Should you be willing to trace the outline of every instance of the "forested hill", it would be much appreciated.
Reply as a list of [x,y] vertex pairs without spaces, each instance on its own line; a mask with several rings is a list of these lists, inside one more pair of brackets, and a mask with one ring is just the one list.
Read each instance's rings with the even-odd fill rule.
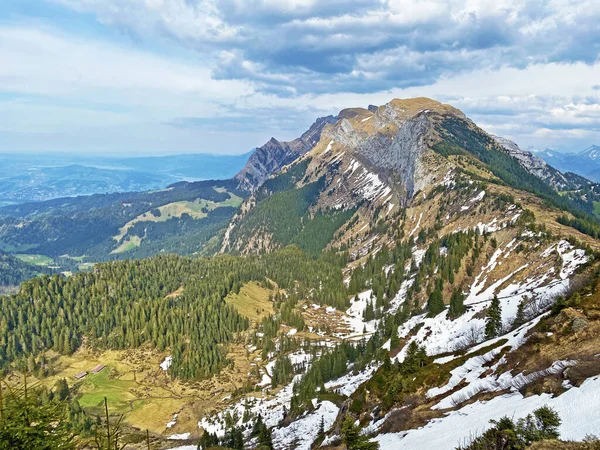
[[[236,184],[230,180],[225,181],[181,182],[159,191],[109,194],[57,199],[44,202],[8,206],[0,209],[0,249],[14,253],[23,253],[53,258],[56,266],[63,266],[70,270],[77,267],[77,262],[92,262],[127,257],[142,257],[160,253],[192,254],[201,251],[227,224],[241,201],[242,192],[236,191]],[[68,262],[65,257],[79,258]]]
[[85,338],[92,345],[105,349],[135,348],[148,342],[160,351],[172,348],[173,362],[169,370],[174,377],[200,378],[215,374],[227,362],[225,345],[233,339],[236,333],[248,328],[248,320],[223,301],[228,294],[238,292],[243,284],[252,281],[277,284],[281,289],[297,289],[302,298],[315,288],[320,293],[316,301],[343,309],[347,304],[346,289],[342,282],[339,258],[315,261],[297,249],[290,248],[262,258],[245,258],[224,256],[194,259],[175,256],[159,256],[142,260],[114,262],[97,265],[93,272],[77,274],[67,279],[58,275],[35,278],[23,284],[18,294],[0,297],[0,369],[11,367],[24,367],[27,359],[35,362],[31,367],[39,367],[39,359],[48,350],[68,355],[76,351]]
[[37,267],[33,265],[26,263],[11,255],[0,251],[0,294],[4,293],[3,290],[11,290],[15,289],[24,281],[34,277],[42,273],[50,273],[51,269]]

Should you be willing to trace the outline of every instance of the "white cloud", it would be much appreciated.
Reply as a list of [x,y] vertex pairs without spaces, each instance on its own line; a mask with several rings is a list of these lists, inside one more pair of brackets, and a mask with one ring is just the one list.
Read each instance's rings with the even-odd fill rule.
[[63,35],[51,30],[38,30],[31,28],[0,27],[0,58],[4,63],[0,66],[1,90],[51,95],[56,94],[77,94],[80,89],[108,88],[115,90],[159,90],[171,93],[198,94],[207,99],[218,100],[236,98],[245,93],[249,87],[249,83],[238,81],[224,81],[216,82],[212,79],[210,69],[200,64],[178,62],[167,58],[125,47],[108,44],[98,41],[82,40],[70,35]]
[[[570,146],[600,141],[600,92],[596,87],[600,78],[600,60],[589,61],[591,35],[580,44],[587,53],[579,58],[572,52],[577,30],[587,30],[592,17],[600,15],[599,2],[580,0],[576,2],[552,1],[535,10],[536,3],[513,0],[422,1],[394,0],[352,1],[343,9],[339,0],[326,3],[309,0],[281,1],[237,0],[53,0],[76,11],[93,13],[102,23],[137,34],[144,46],[168,36],[173,55],[145,50],[132,39],[117,43],[67,34],[54,28],[0,25],[0,91],[8,95],[0,103],[0,129],[16,145],[35,142],[33,135],[44,136],[44,141],[82,147],[86,141],[123,148],[134,145],[158,151],[191,151],[201,144],[206,151],[242,152],[262,143],[269,137],[294,138],[319,114],[330,114],[346,107],[385,103],[395,97],[428,96],[454,104],[490,131],[513,139],[523,146]],[[246,129],[222,129],[217,118],[233,118],[243,120]],[[561,50],[571,55],[562,63],[553,57]],[[530,43],[547,42],[538,55]],[[188,128],[169,125],[185,123]]]
[[196,1],[178,0],[51,0],[80,12],[91,12],[97,15],[100,21],[108,25],[125,26],[141,34],[166,32],[180,39],[192,39],[210,42],[228,42],[239,38],[239,27],[223,22],[217,0],[200,0]]

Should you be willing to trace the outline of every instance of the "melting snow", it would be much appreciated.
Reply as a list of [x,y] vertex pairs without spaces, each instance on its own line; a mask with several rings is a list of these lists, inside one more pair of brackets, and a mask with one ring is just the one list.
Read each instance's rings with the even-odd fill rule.
[[412,449],[444,450],[456,447],[473,433],[480,433],[490,427],[489,420],[505,416],[517,418],[523,417],[542,406],[547,405],[557,410],[562,420],[559,430],[562,440],[581,440],[588,434],[597,434],[600,427],[600,416],[597,409],[600,402],[600,376],[586,380],[579,388],[572,388],[558,397],[554,397],[550,394],[533,395],[525,398],[518,392],[500,396],[486,402],[479,401],[449,413],[444,417],[433,420],[423,427],[401,433],[382,434],[375,438],[380,444],[381,450]]
[[361,384],[369,380],[374,372],[378,369],[379,365],[373,365],[368,367],[363,371],[356,374],[348,373],[350,374],[345,375],[338,379],[330,381],[325,384],[326,389],[331,389],[340,394],[349,396],[355,392]]
[[171,428],[176,425],[177,421],[178,414],[174,414],[172,420],[166,424],[166,428],[168,429]]
[[364,318],[364,312],[372,294],[372,290],[368,290],[358,294],[356,297],[351,300],[351,305],[346,312],[347,316],[342,319],[349,325],[352,330],[351,334],[343,337],[350,339],[361,336],[362,337],[366,330],[366,333],[373,333],[377,326],[377,320],[365,321]]
[[167,371],[171,365],[172,363],[172,356],[167,356],[160,365],[160,366],[163,371]]
[[191,434],[190,432],[186,432],[188,433],[175,434],[168,436],[167,439],[172,440],[188,440]]
[[[555,250],[559,253],[563,262],[559,277],[553,276],[554,268],[550,267],[546,272],[536,276],[532,276],[520,282],[514,282],[500,290],[501,286],[529,266],[524,265],[485,288],[487,277],[500,262],[501,256],[510,252],[517,241],[513,240],[503,249],[498,247],[487,264],[476,277],[464,303],[469,306],[466,313],[451,321],[447,316],[447,310],[432,318],[428,317],[424,314],[412,317],[398,328],[398,335],[402,338],[408,337],[413,329],[422,323],[420,328],[410,339],[396,358],[402,362],[410,341],[415,340],[426,348],[428,354],[433,355],[455,351],[483,340],[485,321],[481,314],[487,307],[496,293],[501,304],[503,325],[508,328],[516,315],[519,303],[526,298],[530,299],[531,304],[543,310],[549,306],[555,298],[564,293],[569,285],[569,278],[578,267],[586,262],[587,258],[582,250],[576,250],[566,241],[561,241],[547,249],[541,256],[549,257]],[[415,257],[418,250],[413,250]]]
[[276,448],[281,449],[295,448],[297,450],[310,450],[312,442],[316,439],[318,435],[321,418],[323,418],[324,426],[325,431],[329,430],[334,423],[340,409],[333,403],[329,401],[323,401],[318,406],[316,410],[296,420],[286,427],[282,428],[277,428],[273,430],[273,442]]
[[414,229],[410,232],[409,237],[413,235],[418,229],[420,225],[423,214],[424,213],[420,213],[420,215],[416,225]]

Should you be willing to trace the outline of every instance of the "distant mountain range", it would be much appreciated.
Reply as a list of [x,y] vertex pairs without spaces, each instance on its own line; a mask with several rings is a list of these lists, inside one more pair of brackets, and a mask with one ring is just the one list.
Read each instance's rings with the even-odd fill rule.
[[248,160],[250,153],[239,155],[190,154],[153,157],[136,157],[124,158],[69,155],[11,154],[0,154],[0,206],[36,201],[43,201],[61,197],[121,192],[142,191],[160,189],[178,181],[196,181],[210,179],[229,179],[238,172]]
[[535,155],[544,160],[550,165],[563,172],[573,172],[589,179],[595,182],[600,182],[600,146],[593,145],[580,152],[576,153],[563,153],[547,148],[541,151],[535,152]]

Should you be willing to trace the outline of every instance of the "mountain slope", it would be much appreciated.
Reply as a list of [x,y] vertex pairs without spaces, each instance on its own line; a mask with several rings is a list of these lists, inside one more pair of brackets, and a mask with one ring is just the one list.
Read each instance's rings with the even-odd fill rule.
[[44,202],[28,203],[0,208],[0,248],[14,252],[42,254],[55,259],[65,255],[72,257],[83,256],[92,262],[122,257],[140,257],[163,252],[189,254],[201,251],[227,224],[242,200],[236,193],[234,180],[219,181],[209,180],[195,183],[180,182],[158,191],[109,194],[56,199]]
[[538,157],[544,160],[549,164],[563,172],[572,172],[596,182],[600,181],[599,175],[600,171],[600,146],[593,145],[577,153],[561,153],[548,149],[535,153]]
[[15,290],[24,281],[43,273],[49,273],[50,270],[38,267],[28,264],[9,254],[0,251],[0,294]]
[[[416,193],[443,181],[451,170],[464,170],[460,165],[479,166],[468,168],[473,173],[484,170],[476,176],[539,194],[567,209],[567,201],[557,194],[557,190],[581,188],[588,180],[562,174],[527,152],[523,152],[514,144],[487,134],[454,108],[429,99],[420,98],[407,100],[395,100],[379,108],[374,112],[359,108],[340,112],[337,122],[323,127],[321,139],[311,151],[300,157],[262,186],[250,197],[231,223],[221,250],[245,253],[265,251],[290,242],[276,238],[282,229],[288,230],[290,226],[273,219],[279,216],[302,223],[309,223],[317,212],[328,214],[360,208],[358,216],[371,223],[377,208],[387,208],[389,214],[410,202]],[[277,191],[288,189],[288,195],[302,196],[302,211],[285,210],[284,203],[268,197],[275,193],[278,199],[282,194]]]
[[[310,227],[315,217],[347,211],[354,215],[333,234],[328,248],[348,254],[345,272],[349,292],[355,294],[346,313],[357,321],[372,346],[363,359],[344,350],[339,357],[350,362],[355,371],[333,375],[315,364],[292,388],[290,384],[268,402],[248,407],[239,402],[200,423],[208,431],[222,432],[226,414],[261,414],[273,431],[276,448],[290,448],[295,442],[308,449],[312,440],[338,446],[344,417],[350,415],[369,433],[376,434],[383,448],[412,448],[427,437],[418,433],[403,442],[405,431],[425,424],[441,412],[457,409],[475,399],[489,399],[516,387],[530,387],[539,377],[519,375],[518,358],[497,362],[503,356],[519,350],[555,300],[589,278],[599,242],[557,222],[561,214],[580,213],[579,207],[558,195],[558,190],[577,188],[588,180],[566,176],[509,142],[487,134],[456,109],[427,99],[395,100],[373,111],[358,109],[342,111],[337,122],[324,127],[321,140],[313,149],[264,183],[244,204],[229,228],[222,251],[262,254],[294,241],[283,232]],[[420,386],[419,370],[404,368],[413,341],[428,355],[425,384]],[[492,337],[485,336],[486,317],[496,294],[502,312],[499,331]],[[452,377],[452,373],[469,373],[473,361],[462,352],[472,352],[485,379]],[[556,360],[541,363],[534,370],[561,375],[567,367]],[[462,297],[460,313],[451,313],[448,305],[453,297]],[[389,351],[393,369],[387,369],[379,348]],[[480,413],[484,424],[498,412],[491,409]],[[326,437],[318,434],[319,417],[325,418]],[[456,439],[469,438],[467,433],[455,430]],[[574,347],[561,357],[568,359],[578,350]],[[317,388],[324,382],[325,395]],[[436,291],[442,304],[435,304]],[[582,439],[578,433],[566,437]],[[441,442],[436,448],[448,448]],[[291,207],[302,205],[298,212]]]
[[565,190],[578,189],[583,186],[591,184],[591,182],[573,174],[563,174],[554,168],[550,166],[542,159],[536,156],[530,152],[521,150],[516,143],[507,139],[496,136],[492,136],[505,150],[510,156],[518,160],[521,165],[532,174],[545,181],[557,190]]
[[262,184],[268,177],[286,165],[291,163],[314,147],[320,138],[323,127],[329,123],[335,122],[338,119],[332,116],[328,116],[317,119],[309,129],[301,137],[289,142],[281,142],[273,138],[261,147],[256,148],[248,160],[245,166],[235,177],[239,184],[237,188],[247,191],[251,191]]

